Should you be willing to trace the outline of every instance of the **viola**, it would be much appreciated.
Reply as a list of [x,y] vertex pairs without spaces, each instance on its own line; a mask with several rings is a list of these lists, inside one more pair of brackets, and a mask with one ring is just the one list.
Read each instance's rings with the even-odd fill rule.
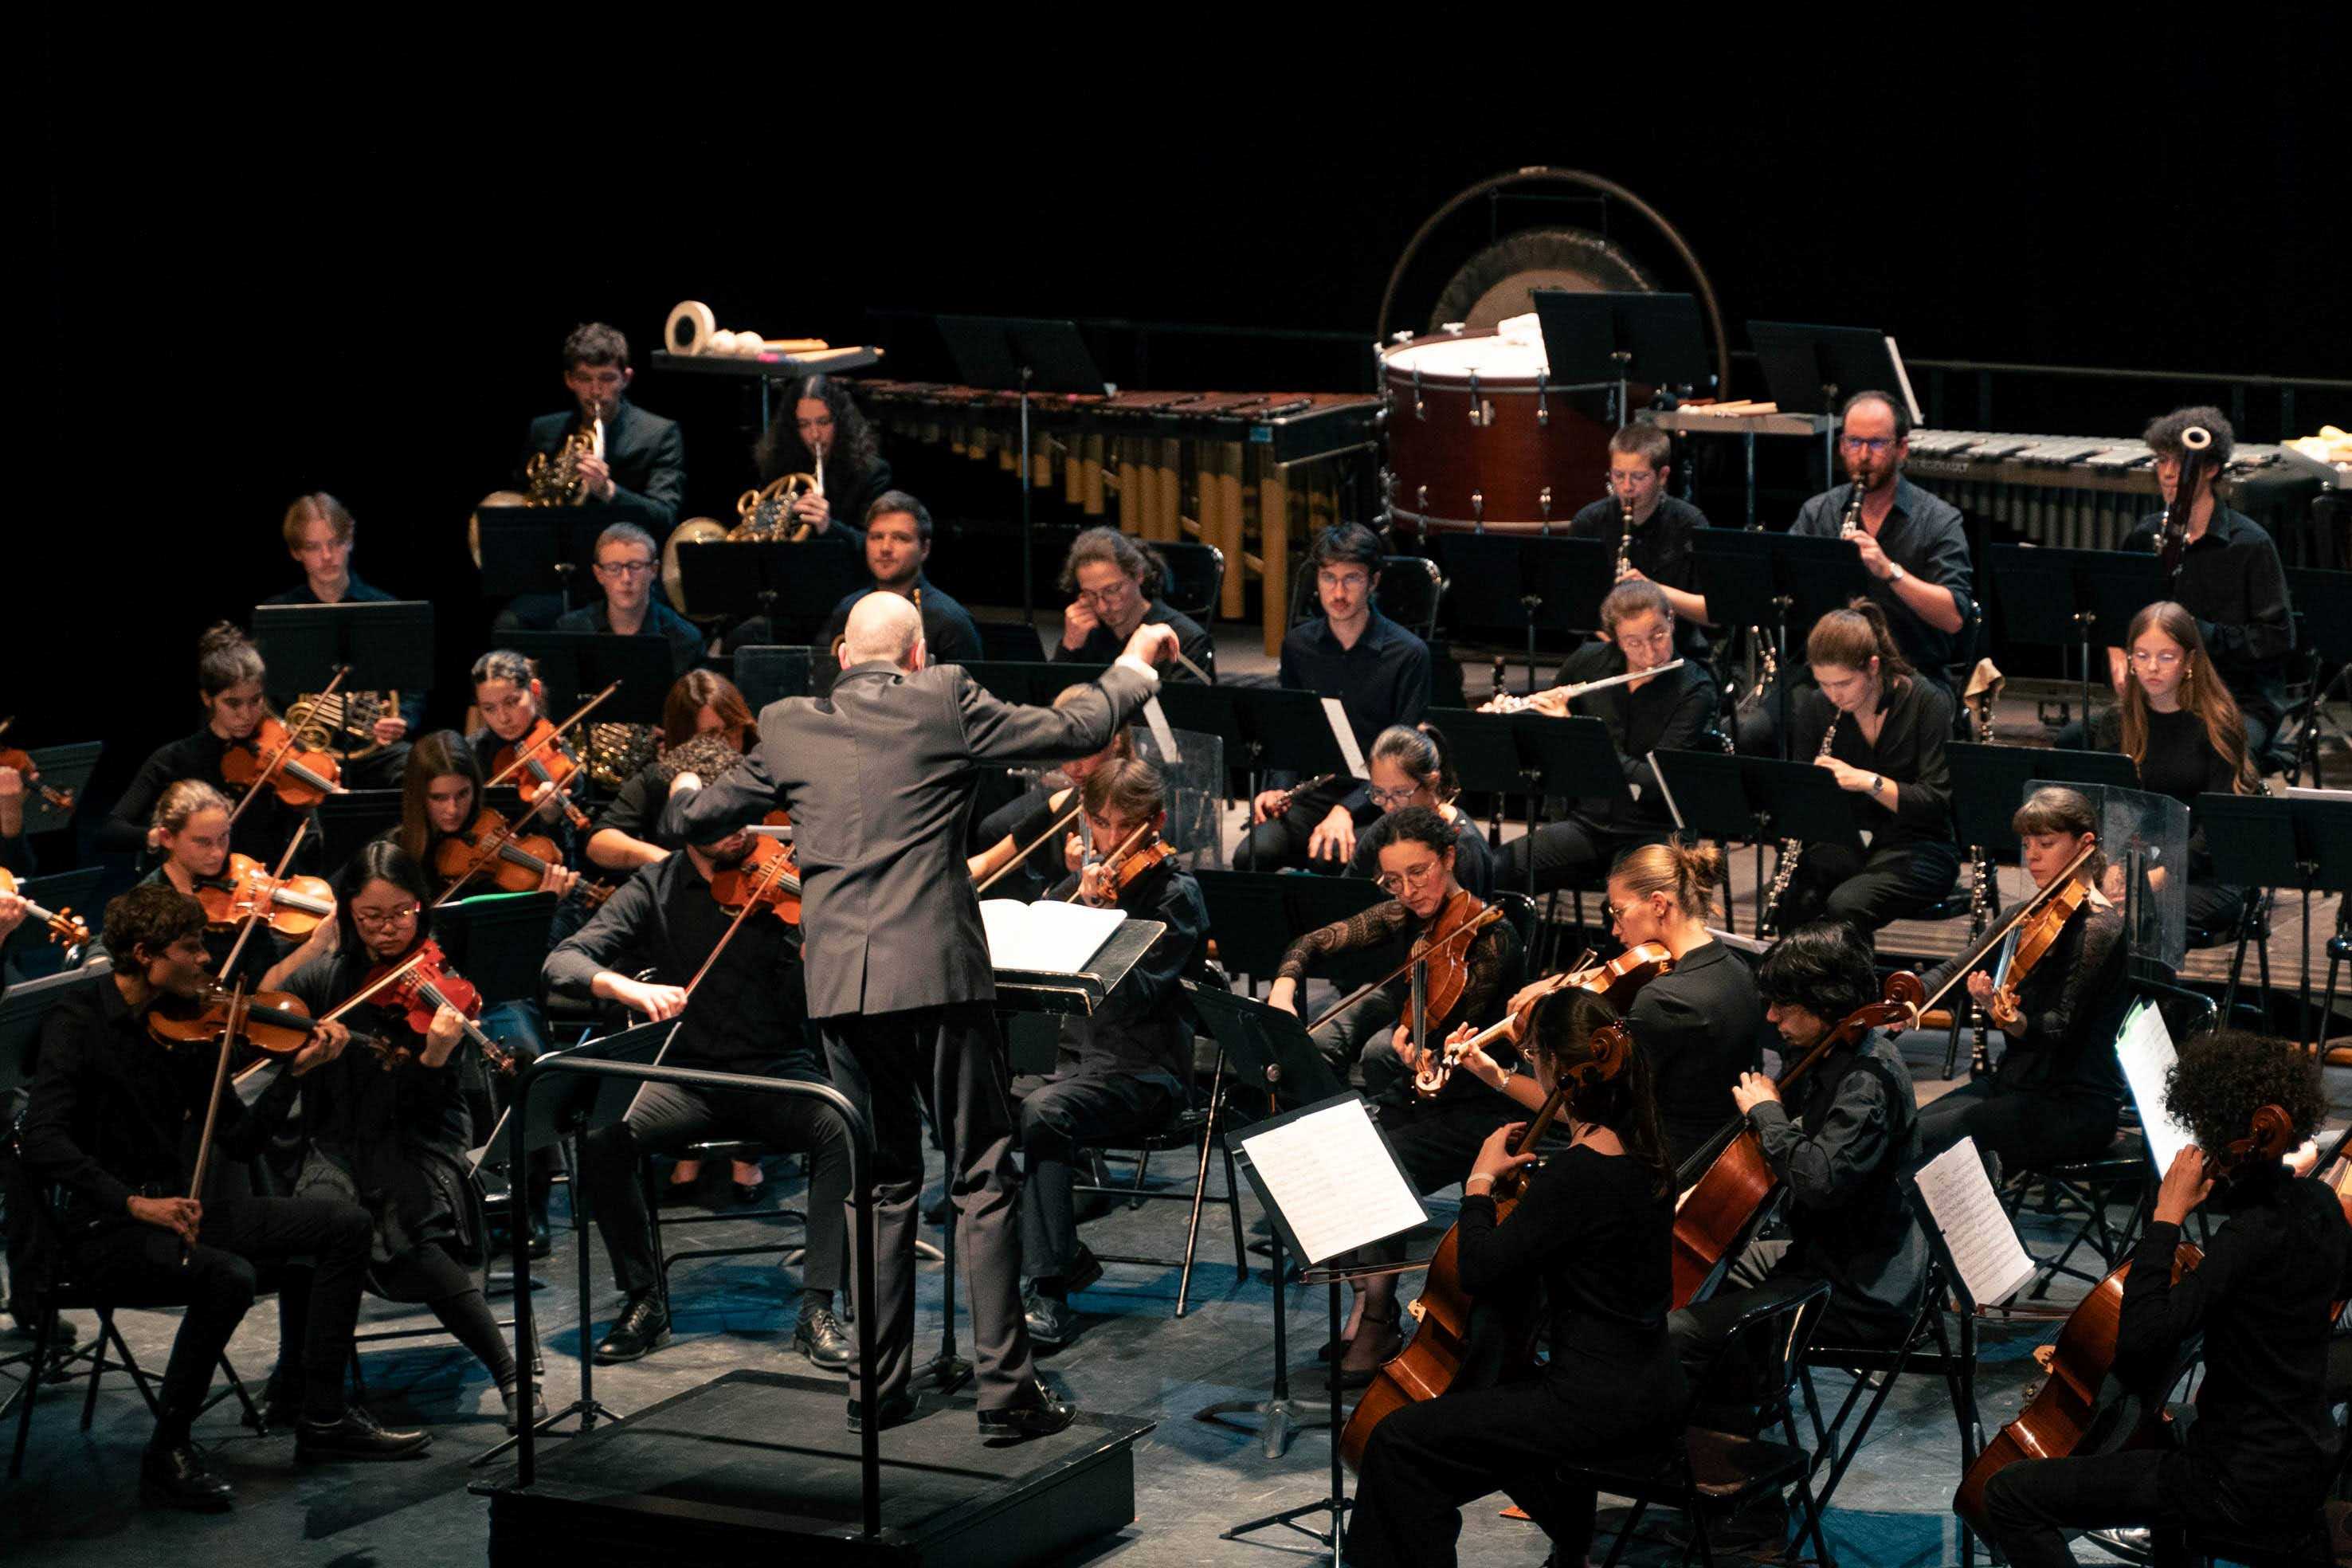
[[304,875],[276,877],[262,863],[245,854],[232,851],[222,876],[199,881],[194,893],[213,927],[225,927],[254,915],[280,934],[296,939],[304,938],[335,915],[336,906],[331,886],[324,879]]
[[437,943],[428,938],[403,960],[379,962],[363,978],[360,994],[402,1015],[408,1026],[420,1036],[428,1032],[441,1006],[448,1006],[465,1021],[465,1029],[493,1070],[510,1077],[520,1068],[519,1058],[476,1026],[482,1006],[478,990],[451,968]]
[[[22,774],[26,784],[35,788],[43,800],[58,811],[69,810],[73,805],[75,797],[72,792],[38,784],[39,772],[26,751],[16,748],[0,748],[0,768],[13,768]],[[5,728],[5,721],[0,721],[0,728]]]
[[[443,840],[434,852],[434,870],[449,883],[436,904],[446,902],[478,877],[505,892],[527,892],[538,889],[550,868],[562,865],[561,851],[549,837],[520,833],[499,811],[484,805],[464,830]],[[583,881],[577,890],[592,908],[602,903],[611,891],[604,884]]]
[[[1677,1205],[1673,1235],[1673,1309],[1686,1307],[1712,1284],[1778,1186],[1754,1128],[1741,1115],[1728,1124],[1729,1139]],[[1784,1092],[1815,1064],[1834,1050],[1860,1040],[1872,1029],[1907,1021],[1915,1016],[1925,992],[1919,978],[1909,971],[1898,971],[1885,980],[1881,1001],[1862,1006],[1832,1027],[1793,1065],[1786,1067],[1775,1083]]]
[[737,866],[719,872],[709,883],[715,900],[728,913],[739,915],[754,905],[764,908],[790,925],[800,924],[802,910],[802,883],[793,849],[777,838],[754,834],[749,837],[746,858]]
[[[73,916],[69,909],[54,911],[28,900],[26,903],[27,911],[47,926],[53,940],[76,947],[86,946],[92,941],[92,935],[85,922]],[[5,868],[0,868],[0,893],[17,893],[19,885],[16,878]]]
[[572,798],[569,787],[583,765],[555,727],[542,715],[521,738],[500,747],[493,758],[494,776],[517,775],[518,790],[527,805],[535,809],[551,801],[558,805],[575,828],[587,828],[590,818]]
[[1427,1028],[1441,1026],[1460,1001],[1467,981],[1467,952],[1476,933],[1502,918],[1504,911],[1499,905],[1488,906],[1466,889],[1457,889],[1413,943],[1408,960],[1386,974],[1334,1003],[1308,1026],[1311,1033],[1355,1004],[1423,962],[1429,965],[1423,1005]]
[[274,794],[287,806],[307,810],[330,795],[344,793],[340,781],[340,763],[331,752],[303,747],[278,718],[266,714],[251,735],[231,743],[221,761],[223,780],[244,793],[237,811],[264,790]]
[[1471,1048],[1481,1048],[1496,1039],[1506,1038],[1515,1044],[1523,1039],[1538,1002],[1565,990],[1582,990],[1600,998],[1622,1016],[1643,985],[1673,971],[1675,964],[1671,953],[1661,942],[1638,943],[1608,962],[1557,974],[1528,994],[1505,1019],[1465,1041],[1450,1045],[1415,1076],[1415,1089],[1423,1097],[1433,1096],[1442,1089],[1453,1069]]

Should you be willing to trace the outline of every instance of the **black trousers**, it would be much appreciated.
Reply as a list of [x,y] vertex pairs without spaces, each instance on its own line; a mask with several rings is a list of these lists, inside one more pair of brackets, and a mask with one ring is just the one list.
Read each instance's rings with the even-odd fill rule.
[[1103,1064],[1088,1064],[1084,1071],[1047,1076],[1027,1075],[1013,1081],[1025,1174],[1020,1203],[1022,1261],[1026,1273],[1042,1284],[1064,1280],[1073,1270],[1079,1250],[1076,1215],[1074,1163],[1078,1150],[1092,1142],[1148,1132],[1164,1124],[1181,1092],[1164,1079],[1122,1074]]
[[2116,1103],[2088,1097],[2003,1089],[1995,1079],[1979,1079],[1939,1097],[1919,1111],[1923,1158],[1943,1152],[1965,1137],[1973,1137],[1979,1150],[1998,1154],[2005,1172],[2085,1161],[2103,1154],[2113,1139],[2118,1119]]
[[343,1371],[351,1348],[370,1247],[371,1218],[360,1205],[334,1199],[245,1197],[206,1203],[198,1241],[183,1267],[180,1237],[147,1224],[116,1225],[77,1242],[70,1252],[75,1273],[95,1295],[124,1307],[184,1305],[185,1311],[162,1380],[163,1423],[177,1423],[159,1434],[179,1438],[200,1405],[219,1356],[254,1300],[258,1286],[257,1266],[310,1258],[305,1336],[301,1354],[306,1418],[325,1423],[343,1413]]
[[1360,1058],[1365,1062],[1367,1096],[1377,1100],[1402,1073],[1402,1064],[1387,1043],[1401,1016],[1397,998],[1386,990],[1376,990],[1343,1011],[1310,1036],[1342,1082]]
[[1800,864],[1785,889],[1777,928],[1784,931],[1816,920],[1839,921],[1852,926],[1865,942],[1889,921],[1924,910],[1951,892],[1958,880],[1959,863],[1957,849],[1949,844],[1918,844],[1871,850],[1865,857],[1837,846],[1817,843],[1805,846]]
[[[1272,871],[1294,868],[1312,868],[1337,872],[1344,868],[1345,858],[1311,862],[1307,856],[1313,829],[1358,786],[1353,780],[1342,779],[1295,795],[1287,812],[1253,826],[1235,856],[1235,869]],[[1379,809],[1367,804],[1351,814],[1359,832],[1377,817]]]
[[1538,894],[1576,887],[1591,887],[1603,883],[1616,858],[1629,848],[1664,838],[1664,832],[1621,833],[1606,829],[1575,816],[1543,824],[1532,835],[1523,835],[1505,847],[1505,864],[1496,878],[1497,889],[1524,892],[1528,887],[1529,866],[1532,859],[1534,889]]
[[[437,1241],[428,1241],[372,1269],[377,1287],[389,1300],[425,1305],[447,1331],[478,1357],[501,1389],[513,1385],[516,1375],[514,1356],[474,1276]],[[278,1298],[279,1359],[270,1379],[274,1389],[293,1389],[301,1385],[300,1353],[308,1340],[310,1300],[307,1291],[281,1291]]]
[[1992,1540],[2014,1568],[2056,1568],[2075,1563],[2065,1531],[2119,1527],[2151,1527],[2156,1533],[2156,1563],[2165,1568],[2191,1562],[2181,1542],[2182,1531],[2209,1531],[2230,1542],[2289,1552],[2306,1548],[2315,1564],[2330,1559],[2317,1518],[2320,1499],[2316,1491],[2299,1508],[2252,1504],[2233,1499],[2207,1466],[2179,1451],[2150,1449],[2089,1457],[2017,1461],[1998,1472],[1986,1486],[1986,1502]]
[[[812,1166],[807,1208],[807,1239],[803,1276],[804,1288],[830,1291],[839,1289],[845,1275],[844,1217],[850,1190],[849,1145],[834,1115],[813,1100],[775,1095],[712,1093],[678,1085],[650,1083],[640,1086],[622,1121],[592,1131],[584,1142],[583,1175],[601,1237],[612,1261],[617,1289],[632,1296],[656,1289],[659,1274],[638,1171],[640,1154],[671,1152],[714,1135],[754,1141],[775,1150],[808,1152]],[[764,1076],[793,1077],[772,1066]]]
[[[844,1016],[818,1020],[833,1083],[869,1117],[876,1142],[877,1270],[878,1300],[866,1331],[874,1348],[878,1395],[886,1399],[907,1391],[912,1373],[917,1204],[922,1178],[923,1118],[927,1110],[946,1151],[950,1194],[958,1213],[959,1268],[971,1307],[980,1407],[1000,1410],[1031,1402],[1035,1371],[1022,1306],[1019,1215],[1021,1179],[1013,1151],[1016,1125],[1007,1055],[990,1002],[970,1002],[870,1016]],[[858,1386],[854,1361],[849,1386]]]

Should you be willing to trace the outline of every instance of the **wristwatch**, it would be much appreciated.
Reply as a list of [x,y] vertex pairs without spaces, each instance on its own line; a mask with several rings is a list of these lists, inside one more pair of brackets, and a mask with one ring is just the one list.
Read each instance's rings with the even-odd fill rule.
[[1875,798],[1882,792],[1885,782],[1884,775],[1874,773],[1872,778],[1869,793]]
[[1900,583],[1906,576],[1905,569],[1898,563],[1890,563],[1890,572],[1886,580],[1892,584]]

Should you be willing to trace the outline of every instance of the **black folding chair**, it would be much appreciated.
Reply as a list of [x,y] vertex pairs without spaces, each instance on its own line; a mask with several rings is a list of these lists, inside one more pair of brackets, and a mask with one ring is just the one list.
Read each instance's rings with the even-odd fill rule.
[[1161,586],[1161,601],[1205,627],[1215,619],[1225,570],[1224,553],[1216,546],[1193,541],[1153,542],[1150,547],[1158,552],[1168,566],[1167,580]]

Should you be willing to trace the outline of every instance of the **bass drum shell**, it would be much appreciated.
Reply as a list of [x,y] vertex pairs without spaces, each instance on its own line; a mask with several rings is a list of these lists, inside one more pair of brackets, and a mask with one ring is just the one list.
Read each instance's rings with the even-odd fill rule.
[[678,545],[724,542],[730,533],[727,526],[709,517],[694,517],[680,522],[664,542],[661,560],[662,581],[671,606],[683,616],[691,613],[686,598],[678,556]]
[[1384,351],[1382,375],[1387,457],[1384,487],[1389,521],[1408,537],[1451,530],[1538,533],[1563,528],[1579,509],[1604,494],[1612,426],[1592,413],[1602,393],[1563,394],[1542,370],[1539,347],[1512,343],[1489,331],[1428,336]]
[[519,507],[530,504],[528,497],[520,492],[502,489],[488,493],[478,504],[477,511],[469,515],[467,526],[467,542],[470,557],[478,572],[482,564],[478,509],[482,507]]
[[1655,291],[1658,284],[1636,260],[1607,236],[1576,227],[1550,227],[1510,235],[1474,255],[1457,269],[1439,295],[1426,330],[1433,334],[1449,323],[1459,323],[1472,330],[1495,328],[1503,320],[1534,310],[1532,293],[1536,289],[1562,289],[1591,292]]

